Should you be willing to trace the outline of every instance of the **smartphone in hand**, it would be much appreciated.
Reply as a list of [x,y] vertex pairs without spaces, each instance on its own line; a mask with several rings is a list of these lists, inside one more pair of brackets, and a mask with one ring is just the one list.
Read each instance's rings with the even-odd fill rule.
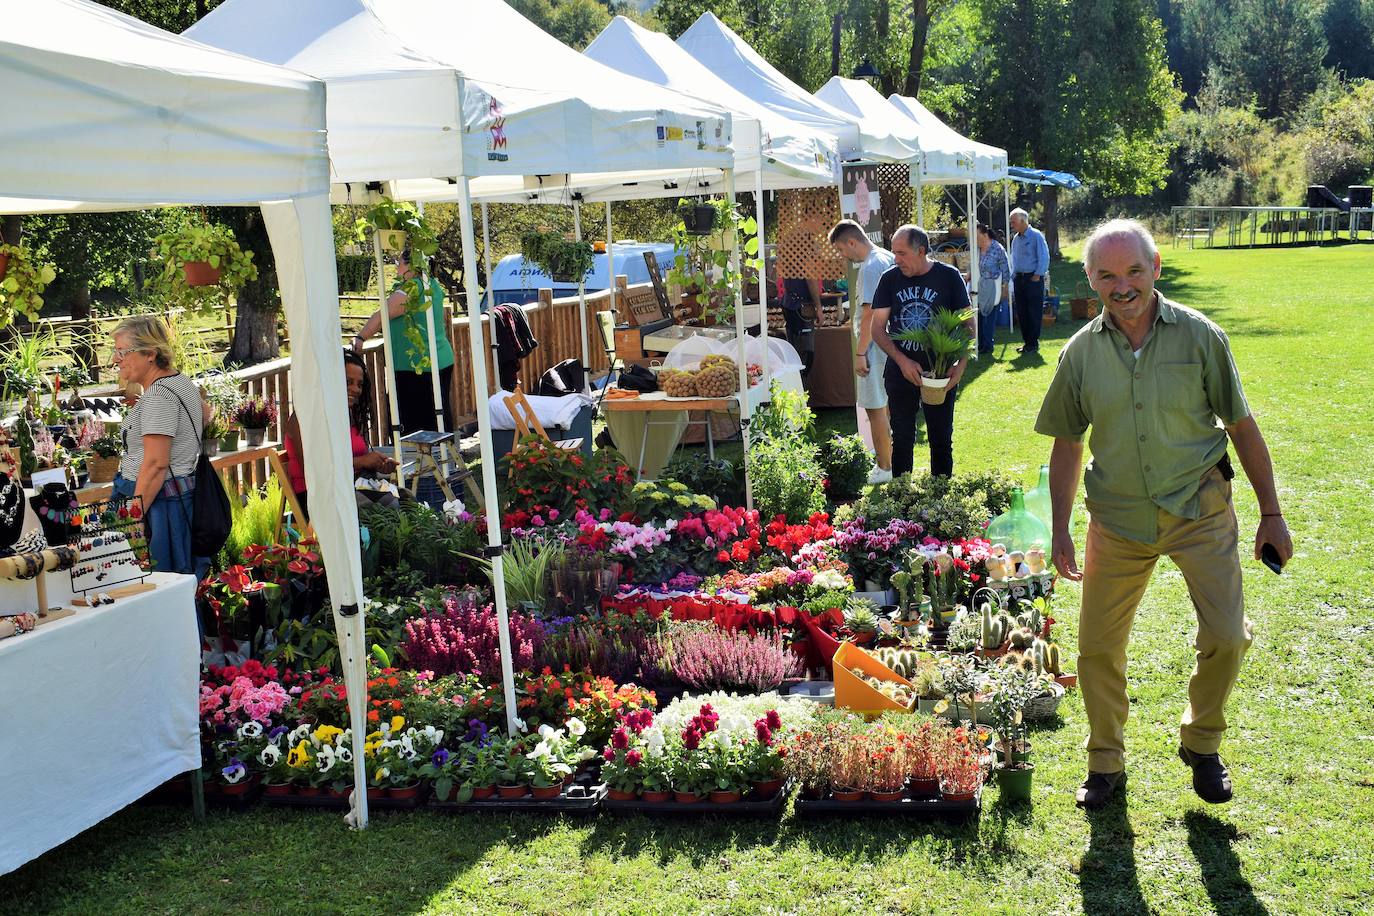
[[1266,542],[1261,547],[1261,562],[1276,574],[1282,574],[1283,568],[1277,549],[1271,544]]

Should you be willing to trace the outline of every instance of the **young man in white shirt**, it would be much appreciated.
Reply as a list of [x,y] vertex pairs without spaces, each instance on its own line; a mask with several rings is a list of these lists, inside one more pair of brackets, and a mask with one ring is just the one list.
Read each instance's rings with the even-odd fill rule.
[[888,356],[873,341],[870,316],[874,292],[883,273],[895,263],[894,256],[871,241],[857,222],[847,219],[835,224],[829,235],[829,242],[842,257],[860,265],[858,288],[852,296],[855,339],[856,404],[867,412],[877,464],[869,482],[879,483],[892,479],[892,443],[888,409],[888,398],[883,379]]

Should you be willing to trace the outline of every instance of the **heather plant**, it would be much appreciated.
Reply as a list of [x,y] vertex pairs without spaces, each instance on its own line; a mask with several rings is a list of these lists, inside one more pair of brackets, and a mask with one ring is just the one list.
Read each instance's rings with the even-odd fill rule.
[[561,670],[566,666],[574,671],[595,671],[618,683],[634,682],[643,685],[654,686],[657,659],[662,655],[662,648],[655,632],[646,629],[626,615],[614,615],[614,618],[559,618],[551,621],[542,648],[539,665]]
[[[413,669],[432,672],[438,676],[454,674],[474,674],[487,678],[499,678],[501,671],[497,617],[490,603],[479,608],[475,594],[466,591],[449,593],[442,598],[442,606],[406,622],[401,648]],[[514,670],[530,670],[542,647],[545,635],[543,623],[512,611],[509,615],[510,645]]]
[[738,689],[757,693],[777,688],[786,678],[801,675],[801,660],[783,645],[780,635],[750,634],[744,631],[730,632],[719,630],[690,630],[673,634],[671,642],[673,672],[682,683],[695,690]]

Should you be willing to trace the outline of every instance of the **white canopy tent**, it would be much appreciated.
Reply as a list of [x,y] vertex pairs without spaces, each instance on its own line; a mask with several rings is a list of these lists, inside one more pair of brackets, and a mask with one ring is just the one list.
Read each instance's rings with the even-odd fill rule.
[[[204,204],[261,206],[275,255],[281,294],[292,338],[295,375],[293,398],[300,422],[314,520],[326,566],[349,696],[365,696],[365,656],[360,556],[351,462],[330,212],[324,86],[307,77],[188,41],[86,0],[0,0],[6,30],[0,36],[0,85],[25,104],[11,106],[0,126],[5,168],[0,171],[0,213],[77,212]],[[357,786],[366,785],[362,751],[365,709],[351,708]],[[356,824],[365,824],[365,807],[358,808]]]
[[[365,199],[375,183],[386,183],[394,199],[457,200],[466,278],[477,278],[472,205],[475,191],[514,176],[534,187],[570,173],[618,173],[649,180],[672,169],[723,169],[732,165],[730,117],[725,110],[616,73],[562,45],[499,0],[328,0],[228,0],[186,33],[198,40],[322,77],[328,90],[327,120],[336,200]],[[517,727],[504,580],[499,506],[489,419],[479,414],[482,468],[508,727]],[[481,311],[473,282],[465,283],[475,401],[480,407],[488,400]]]

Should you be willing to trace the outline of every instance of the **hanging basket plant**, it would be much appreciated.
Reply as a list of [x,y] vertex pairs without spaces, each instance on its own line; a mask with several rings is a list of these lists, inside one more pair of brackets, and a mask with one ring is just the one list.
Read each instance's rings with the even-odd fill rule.
[[576,283],[583,279],[593,268],[595,261],[595,251],[590,243],[566,238],[563,234],[544,229],[521,234],[521,253],[526,260],[536,265],[557,282]]
[[[742,218],[731,202],[723,198],[715,198],[702,205],[687,199],[678,200],[677,211],[682,220],[674,229],[674,242],[678,253],[666,274],[667,282],[676,286],[695,301],[697,316],[703,324],[728,325],[734,322],[736,295],[742,288],[742,268],[758,268],[757,223],[753,217]],[[688,226],[689,215],[700,209],[711,210],[710,222],[703,219],[696,227],[707,226],[703,232]],[[737,241],[744,262],[738,269],[731,263]]]
[[35,261],[31,251],[27,246],[0,245],[0,261],[4,269],[0,271],[0,329],[12,322],[14,314],[20,314],[32,321],[37,319],[43,304],[42,294],[46,288],[57,276],[53,265]]
[[433,255],[438,249],[437,237],[417,207],[412,203],[384,198],[369,210],[357,223],[358,241],[366,241],[371,232],[377,232],[382,249],[392,253],[400,253],[408,244],[412,254],[412,268],[424,273],[423,259]]
[[717,225],[718,210],[713,204],[684,201],[679,201],[678,213],[682,221],[684,231],[689,235],[702,236],[711,234]]
[[204,308],[221,305],[247,283],[258,278],[258,271],[251,252],[243,251],[230,228],[222,224],[206,223],[191,223],[159,235],[155,239],[154,256],[162,262],[163,268],[156,281],[162,291],[183,304]]

